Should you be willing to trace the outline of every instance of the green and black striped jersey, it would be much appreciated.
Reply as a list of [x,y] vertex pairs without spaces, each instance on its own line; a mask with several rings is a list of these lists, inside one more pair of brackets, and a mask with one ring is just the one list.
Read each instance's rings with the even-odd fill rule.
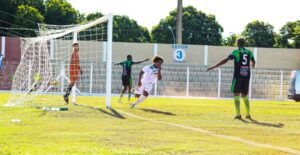
[[249,50],[245,48],[240,48],[238,49],[233,51],[228,57],[228,59],[233,60],[234,60],[234,78],[245,79],[250,79],[250,73],[251,75],[250,68],[250,61],[255,61],[254,58],[253,53]]

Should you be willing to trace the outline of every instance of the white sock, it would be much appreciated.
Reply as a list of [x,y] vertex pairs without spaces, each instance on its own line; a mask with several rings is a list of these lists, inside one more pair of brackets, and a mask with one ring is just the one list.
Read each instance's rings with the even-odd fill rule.
[[147,96],[141,95],[138,100],[134,103],[135,106],[144,101],[146,97]]

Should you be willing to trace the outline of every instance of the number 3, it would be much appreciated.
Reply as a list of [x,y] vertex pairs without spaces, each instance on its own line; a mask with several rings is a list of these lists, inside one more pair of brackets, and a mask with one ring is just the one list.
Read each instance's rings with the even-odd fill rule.
[[180,59],[184,56],[182,56],[182,51],[177,51],[177,58]]

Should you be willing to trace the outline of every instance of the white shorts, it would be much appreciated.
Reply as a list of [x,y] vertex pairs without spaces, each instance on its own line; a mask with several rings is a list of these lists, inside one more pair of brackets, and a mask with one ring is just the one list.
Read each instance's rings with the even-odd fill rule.
[[135,89],[135,94],[141,95],[142,93],[143,95],[143,91],[145,91],[149,93],[149,95],[152,89],[153,85],[152,83],[141,83],[143,84],[139,87],[137,87],[136,91]]

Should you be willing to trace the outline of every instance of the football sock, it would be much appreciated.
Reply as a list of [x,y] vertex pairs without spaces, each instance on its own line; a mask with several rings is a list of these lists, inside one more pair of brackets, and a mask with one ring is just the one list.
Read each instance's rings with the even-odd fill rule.
[[121,94],[119,98],[120,101],[123,97],[124,93],[122,91]]
[[141,95],[138,100],[134,103],[135,106],[144,101],[146,97],[143,95]]
[[250,116],[250,108],[248,96],[244,97],[243,98],[246,110],[246,116]]
[[240,112],[240,97],[238,96],[234,96],[234,100],[236,112],[236,115],[240,116],[241,115]]
[[130,101],[131,97],[131,92],[129,92],[128,95],[128,101]]
[[73,86],[69,85],[65,94],[64,97],[68,97],[69,96]]

